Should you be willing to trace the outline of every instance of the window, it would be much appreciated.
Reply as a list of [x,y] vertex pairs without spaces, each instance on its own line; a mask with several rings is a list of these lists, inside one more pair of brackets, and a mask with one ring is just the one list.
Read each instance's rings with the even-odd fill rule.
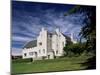
[[39,53],[41,53],[41,50],[39,50]]
[[34,53],[32,52],[28,52],[30,53],[28,54],[32,56]]
[[64,42],[62,42],[62,46],[64,47]]
[[59,33],[59,37],[61,37],[61,35]]
[[43,49],[43,53],[45,53],[45,49]]
[[25,56],[28,54],[24,53],[24,57]]
[[40,42],[39,45],[42,45],[42,42]]
[[50,35],[50,38],[52,38],[52,35]]
[[36,59],[38,55],[37,52],[33,52],[35,53],[35,54]]
[[58,47],[58,43],[56,46]]
[[56,54],[58,54],[58,50],[57,49]]

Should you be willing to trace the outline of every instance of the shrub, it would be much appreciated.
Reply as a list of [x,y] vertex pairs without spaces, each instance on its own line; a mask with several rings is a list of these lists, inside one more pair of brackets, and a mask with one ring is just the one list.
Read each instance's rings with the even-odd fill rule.
[[65,55],[66,56],[76,56],[82,54],[85,50],[85,45],[80,43],[76,43],[78,44],[73,44],[67,45],[64,47]]
[[11,61],[14,63],[21,63],[28,62],[32,62],[32,58],[29,58],[25,59],[17,59]]

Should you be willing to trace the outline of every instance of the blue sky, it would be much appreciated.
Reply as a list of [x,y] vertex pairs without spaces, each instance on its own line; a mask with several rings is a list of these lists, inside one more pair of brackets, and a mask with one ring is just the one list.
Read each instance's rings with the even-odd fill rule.
[[44,27],[49,31],[51,32],[55,30],[55,28],[59,27],[61,32],[65,34],[66,35],[70,36],[70,33],[73,33],[74,35],[74,39],[79,38],[79,36],[78,35],[82,26],[82,22],[83,22],[85,15],[84,17],[84,13],[76,13],[68,16],[64,16],[64,14],[68,12],[68,10],[72,9],[75,5],[59,4],[40,3],[32,2],[26,2],[16,1],[12,1],[12,54],[21,54],[22,48],[26,43],[32,40],[36,39],[36,38],[38,35],[42,27]]

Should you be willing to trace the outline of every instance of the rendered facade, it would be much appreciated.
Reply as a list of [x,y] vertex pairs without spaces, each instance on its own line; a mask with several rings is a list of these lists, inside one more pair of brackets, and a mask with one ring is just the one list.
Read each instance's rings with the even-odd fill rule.
[[52,33],[49,33],[46,29],[42,28],[39,34],[39,35],[36,40],[31,41],[25,45],[25,46],[22,51],[22,53],[23,59],[28,58],[32,58],[34,60],[49,59],[54,59],[56,57],[63,56],[64,52],[63,47],[64,49],[65,44],[67,44],[66,40],[67,40],[63,34],[61,33],[59,29],[54,29],[56,30]]

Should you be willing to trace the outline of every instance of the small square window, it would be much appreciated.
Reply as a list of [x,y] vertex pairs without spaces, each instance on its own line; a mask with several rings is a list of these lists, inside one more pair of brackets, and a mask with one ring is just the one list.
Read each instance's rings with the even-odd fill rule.
[[29,55],[33,55],[34,53],[33,52],[29,52]]
[[64,42],[62,42],[62,46],[64,47]]
[[24,57],[25,56],[28,54],[24,53]]
[[40,42],[39,45],[42,45],[42,42]]
[[58,50],[57,49],[56,54],[58,54]]
[[52,35],[49,36],[52,37]]

